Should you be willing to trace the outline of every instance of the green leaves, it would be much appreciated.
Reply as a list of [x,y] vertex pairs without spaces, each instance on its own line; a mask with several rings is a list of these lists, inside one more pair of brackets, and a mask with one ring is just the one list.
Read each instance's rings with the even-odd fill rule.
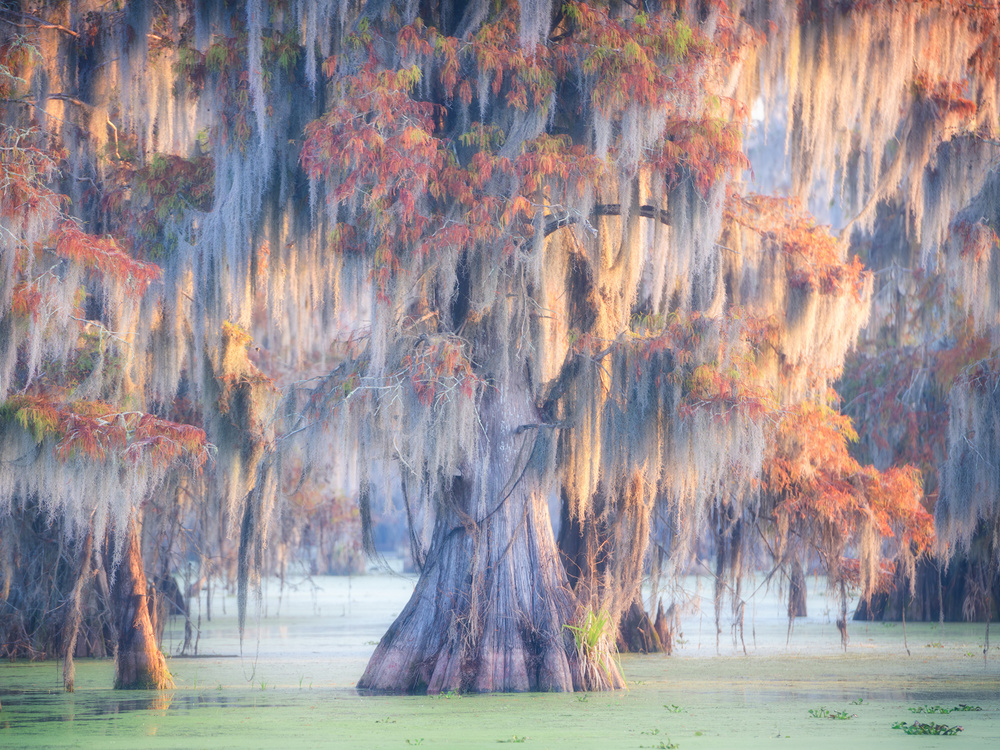
[[824,707],[817,709],[810,709],[808,712],[811,717],[822,719],[845,720],[856,718],[857,714],[851,714],[846,711],[835,711],[831,712]]
[[950,726],[942,724],[930,723],[922,723],[917,721],[910,724],[903,722],[897,722],[893,724],[893,729],[899,729],[909,735],[932,735],[953,736],[963,731],[962,726]]

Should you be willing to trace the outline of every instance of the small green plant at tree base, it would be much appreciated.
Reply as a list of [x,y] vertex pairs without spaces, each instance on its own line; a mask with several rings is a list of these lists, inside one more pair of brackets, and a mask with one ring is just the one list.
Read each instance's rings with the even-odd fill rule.
[[660,734],[660,730],[657,728],[658,729],[654,729],[647,731],[642,731],[641,734],[646,735],[656,735]]
[[601,610],[596,613],[592,611],[588,612],[580,625],[565,624],[563,627],[572,633],[578,649],[586,655],[596,652],[601,640],[605,633],[610,622],[610,616],[605,610]]
[[583,703],[587,702],[589,699],[589,695],[587,694],[583,694],[577,697],[577,701]]
[[675,704],[669,704],[671,705],[664,704],[664,708],[669,712],[674,713],[680,713],[683,709],[679,706]]
[[916,721],[911,724],[904,722],[897,722],[893,724],[893,729],[899,729],[909,735],[956,735],[964,729],[960,726],[950,726],[942,724],[937,724],[932,722],[926,723]]
[[862,705],[864,701],[864,699],[863,698],[859,698],[851,702],[852,705]]
[[608,612],[602,609],[597,612],[588,611],[579,625],[564,624],[563,628],[572,632],[578,653],[583,657],[588,664],[588,668],[597,668],[607,680],[611,683],[611,676],[609,668],[606,662],[606,657],[614,658],[617,651],[613,651],[614,642],[610,635],[614,625]]
[[812,718],[842,720],[848,720],[856,717],[856,714],[851,714],[845,711],[838,711],[832,712],[823,707],[816,709],[809,709],[808,713]]
[[497,740],[498,743],[524,743],[529,737],[525,736],[521,736],[513,735],[510,739],[505,739]]

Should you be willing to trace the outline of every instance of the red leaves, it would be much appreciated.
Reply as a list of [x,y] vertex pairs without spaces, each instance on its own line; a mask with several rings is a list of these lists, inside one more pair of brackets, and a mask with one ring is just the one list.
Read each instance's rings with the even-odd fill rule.
[[[422,192],[433,174],[443,166],[444,157],[440,141],[432,136],[437,106],[410,98],[409,91],[419,79],[419,70],[415,68],[394,71],[378,70],[374,61],[370,61],[360,72],[340,80],[341,98],[325,117],[306,127],[307,138],[301,153],[300,160],[311,179],[335,179],[337,201],[347,200],[358,190],[366,191],[366,208],[387,210],[402,191]],[[400,221],[404,223],[414,218],[414,210],[411,202],[404,206]]]
[[967,86],[966,82],[945,81],[947,80],[931,81],[925,73],[916,77],[913,82],[913,93],[918,100],[928,101],[934,105],[939,117],[952,117],[960,121],[969,121],[975,116],[977,109],[976,103],[963,95]]
[[62,224],[53,237],[56,254],[74,261],[87,268],[98,271],[125,284],[136,297],[141,296],[149,284],[160,277],[161,269],[154,264],[136,260],[123,250],[112,237],[99,238],[84,232],[73,222],[67,221]]
[[29,315],[37,315],[42,299],[42,294],[39,290],[36,285],[23,282],[16,285],[13,291],[11,308],[15,315],[25,317]]
[[416,243],[424,236],[429,220],[421,211],[420,199],[431,191],[430,187],[446,164],[444,144],[433,135],[438,106],[412,99],[409,92],[420,78],[419,69],[379,70],[373,58],[356,74],[339,80],[341,96],[332,110],[322,119],[308,124],[300,160],[311,179],[329,181],[335,202],[360,203],[360,215],[348,234],[354,237],[363,226],[368,236],[366,244],[378,261],[372,275],[384,297],[399,253]]
[[505,104],[523,112],[531,108],[545,107],[555,90],[556,83],[550,49],[544,45],[536,45],[534,49],[524,50],[520,43],[520,33],[517,26],[517,8],[512,3],[497,20],[483,25],[473,40],[472,47],[477,69],[488,78],[493,96],[499,96],[506,83],[507,89]]
[[[567,192],[576,181],[594,180],[604,166],[581,147],[574,147],[567,137],[542,135],[525,144],[522,153],[514,160],[499,155],[492,149],[500,143],[499,134],[477,123],[462,138],[463,145],[477,147],[464,168],[456,163],[452,146],[434,135],[440,107],[413,99],[410,93],[420,77],[418,69],[380,70],[373,58],[360,71],[339,81],[341,96],[326,117],[307,126],[307,136],[300,159],[310,177],[330,183],[333,201],[353,206],[349,220],[354,236],[365,235],[364,245],[376,260],[372,277],[384,297],[400,256],[412,250],[425,255],[437,242],[449,247],[470,247],[475,243],[502,240],[507,247],[531,237],[535,231],[532,222],[538,208],[535,192],[545,185]],[[520,189],[506,196],[491,194],[501,176]],[[448,206],[462,209],[447,222],[438,223]]]
[[666,138],[657,152],[651,158],[652,166],[664,174],[669,187],[675,185],[687,176],[691,178],[703,196],[707,196],[712,186],[725,176],[737,177],[751,166],[743,150],[742,132],[738,123],[708,116],[704,116],[699,119],[676,119],[668,124]]
[[33,213],[56,213],[63,199],[46,186],[55,171],[55,157],[34,145],[36,131],[23,131],[0,125],[0,218],[23,218]]
[[432,406],[436,400],[443,399],[457,389],[459,393],[467,398],[472,398],[483,383],[473,370],[471,361],[467,358],[463,343],[458,337],[446,337],[417,348],[415,352],[404,357],[401,363],[409,377],[410,383],[420,403],[424,406]]
[[56,402],[39,395],[20,395],[9,398],[0,411],[0,419],[6,414],[31,433],[36,442],[41,443],[47,438],[55,439],[55,453],[62,462],[82,458],[94,461],[104,461],[113,456],[136,465],[145,463],[155,470],[164,469],[183,459],[195,468],[200,468],[208,457],[208,445],[205,433],[200,428],[163,419],[141,412],[119,412],[112,405],[97,401]]
[[961,243],[961,255],[972,259],[978,263],[1000,246],[1000,238],[992,227],[981,219],[975,222],[963,221],[957,221],[952,224],[951,229],[952,233],[958,237]]
[[563,192],[569,193],[573,186],[590,183],[595,186],[606,170],[606,164],[582,146],[574,145],[568,136],[558,136],[543,134],[525,143],[522,154],[517,157],[513,166],[524,194],[530,195],[544,185],[556,184],[561,187]]
[[606,9],[579,2],[570,2],[563,6],[574,32],[558,51],[564,67],[578,66],[595,81],[590,95],[592,105],[608,118],[632,105],[661,107],[668,106],[673,93],[694,87],[697,65],[709,51],[709,41],[683,21],[666,14],[651,16],[641,13],[628,22],[610,18]]

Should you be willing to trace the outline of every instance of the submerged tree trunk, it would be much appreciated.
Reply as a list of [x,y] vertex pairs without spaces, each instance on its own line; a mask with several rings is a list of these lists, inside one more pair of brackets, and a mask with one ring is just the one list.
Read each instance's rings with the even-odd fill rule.
[[[1000,607],[995,599],[991,601],[984,596],[988,583],[993,590],[1000,588],[1000,569],[992,565],[991,558],[986,555],[975,557],[968,552],[958,552],[947,565],[941,560],[923,559],[917,562],[913,592],[901,571],[897,572],[888,591],[874,593],[870,600],[861,599],[853,615],[855,621],[899,621],[905,616],[907,620],[927,622],[959,622],[970,621],[985,622],[1000,615]],[[982,550],[981,546],[974,546],[972,550]]]
[[[636,598],[626,610],[619,624],[619,632],[618,647],[620,651],[645,654],[665,652],[669,654],[671,649],[664,644],[661,638],[661,628],[657,627],[652,618],[644,609],[641,599]],[[661,602],[657,616],[657,620],[665,629],[666,622]]]
[[147,579],[144,572],[137,524],[132,521],[123,557],[113,575],[113,584],[111,588],[111,599],[118,640],[115,659],[116,669],[114,685],[116,689],[166,689],[174,686],[163,655],[157,646],[148,603]]
[[798,558],[794,558],[790,565],[789,578],[788,613],[789,619],[807,616],[807,603],[806,596],[807,590],[805,577],[803,568]]
[[504,692],[592,690],[625,686],[611,655],[613,628],[588,618],[589,632],[563,627],[585,622],[558,556],[545,497],[531,464],[539,422],[523,376],[513,383],[486,389],[479,410],[484,431],[477,461],[455,479],[438,516],[426,562],[412,597],[377,647],[357,687],[379,691],[440,693],[446,691]]

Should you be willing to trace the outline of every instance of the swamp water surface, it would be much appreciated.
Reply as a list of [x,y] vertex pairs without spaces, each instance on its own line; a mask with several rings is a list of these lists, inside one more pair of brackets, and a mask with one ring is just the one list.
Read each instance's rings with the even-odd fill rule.
[[[850,644],[844,653],[834,621],[835,606],[822,595],[823,583],[810,579],[809,617],[798,620],[787,644],[787,623],[776,594],[761,592],[747,603],[742,643],[726,619],[718,648],[708,579],[684,580],[687,601],[674,656],[621,656],[630,690],[617,693],[502,695],[378,696],[360,694],[353,688],[379,638],[412,593],[413,579],[387,573],[362,576],[318,578],[282,592],[273,580],[264,592],[259,619],[251,616],[241,655],[233,597],[216,597],[210,623],[203,600],[198,656],[168,658],[177,688],[163,693],[112,691],[113,667],[110,661],[77,660],[76,693],[63,693],[61,662],[0,664],[0,748],[59,747],[148,748],[201,747],[475,748],[514,744],[537,748],[750,748],[782,746],[812,748],[1000,748],[1000,629],[995,628],[988,660],[983,661],[984,626],[976,624],[907,624],[891,623],[849,623]],[[908,736],[892,724],[915,721],[963,726],[957,736]],[[183,618],[171,618],[162,647],[172,655],[183,640]],[[949,709],[964,704],[983,710],[930,715],[909,710],[939,706]],[[816,718],[826,712],[848,718]]]

